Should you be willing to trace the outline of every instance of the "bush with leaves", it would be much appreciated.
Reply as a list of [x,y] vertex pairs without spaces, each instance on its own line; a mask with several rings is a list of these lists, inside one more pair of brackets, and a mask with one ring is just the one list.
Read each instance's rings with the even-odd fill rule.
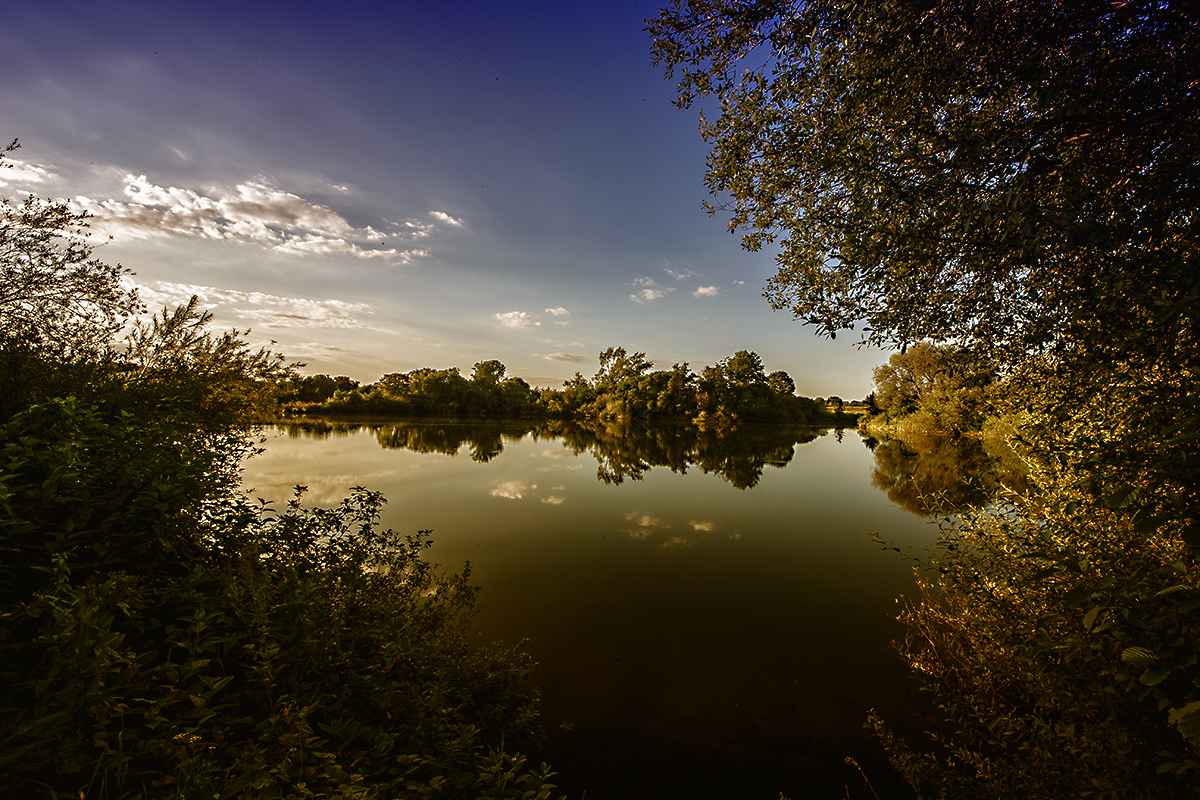
[[1056,476],[1049,492],[1007,498],[1009,502],[943,519],[940,540],[927,558],[918,559],[919,598],[904,600],[900,617],[908,631],[899,649],[917,674],[926,697],[932,741],[913,747],[890,734],[882,720],[872,720],[898,768],[923,797],[1102,797],[1174,798],[1196,796],[1200,731],[1200,576],[1176,525],[1146,526],[1120,507],[1120,502],[1098,503],[1082,488],[1065,491],[1063,476]]
[[283,510],[257,504],[207,478],[207,458],[189,449],[186,425],[127,414],[110,415],[62,400],[21,413],[0,432],[1,597],[5,622],[0,642],[0,787],[10,796],[165,797],[549,797],[548,769],[531,767],[513,750],[536,740],[536,700],[527,681],[531,662],[517,649],[467,647],[466,633],[478,596],[465,573],[442,577],[421,556],[428,532],[407,537],[377,528],[381,496],[359,489],[337,509],[305,509],[298,494]]
[[238,466],[253,448],[252,426],[276,413],[276,387],[296,376],[280,355],[248,345],[245,331],[213,335],[195,300],[117,333],[140,305],[121,281],[123,270],[92,259],[83,216],[58,203],[31,199],[20,208],[0,207],[0,641],[0,795],[17,797],[145,798],[149,797],[346,798],[458,796],[544,798],[551,792],[547,767],[534,768],[515,750],[536,740],[536,695],[528,684],[529,658],[518,649],[467,647],[467,631],[478,597],[465,572],[444,577],[422,558],[428,532],[407,538],[376,527],[383,497],[360,489],[335,509],[305,508],[298,495],[284,510],[251,503],[238,489]]

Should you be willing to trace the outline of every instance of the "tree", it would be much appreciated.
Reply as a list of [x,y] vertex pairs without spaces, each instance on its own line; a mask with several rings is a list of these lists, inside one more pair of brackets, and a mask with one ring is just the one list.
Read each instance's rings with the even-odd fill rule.
[[346,393],[358,388],[359,384],[347,376],[339,376],[335,377],[322,373],[309,376],[299,376],[286,382],[281,385],[281,400],[288,401],[296,401],[308,403],[317,403],[327,401],[339,391]]
[[610,347],[598,355],[600,366],[595,376],[593,376],[592,383],[598,390],[614,388],[628,381],[637,379],[653,368],[653,362],[647,361],[643,352],[628,355],[624,347]]
[[[1034,464],[1037,498],[1009,498],[1007,507],[952,518],[926,566],[928,594],[903,613],[910,630],[903,651],[947,720],[942,751],[918,755],[896,746],[916,787],[929,777],[943,796],[1056,796],[1084,785],[1097,794],[1180,797],[1200,751],[1200,691],[1194,615],[1200,605],[1195,549],[1200,547],[1200,213],[1200,20],[1194,3],[973,0],[947,3],[754,0],[679,0],[648,23],[655,60],[677,81],[679,107],[713,97],[717,117],[701,116],[701,132],[712,146],[706,178],[713,213],[723,210],[749,250],[778,242],[778,270],[765,289],[770,303],[829,336],[860,327],[863,341],[883,346],[944,343],[1000,369],[1006,402]],[[927,395],[889,364],[875,398],[878,405],[938,405],[938,380]],[[1065,750],[1089,766],[1065,779],[1058,767]]]
[[1200,194],[1200,99],[1194,90],[1200,56],[1200,24],[1194,6],[1180,2],[1104,3],[1089,0],[928,4],[899,2],[679,0],[648,22],[655,59],[677,83],[679,107],[713,96],[720,116],[701,116],[701,132],[712,146],[705,182],[715,198],[709,209],[729,211],[729,229],[745,231],[744,245],[753,251],[779,239],[778,272],[766,289],[771,303],[830,336],[865,323],[863,339],[874,344],[950,339],[1002,353],[1010,364],[1041,348],[1070,348],[1081,341],[1169,354],[1183,336],[1195,342],[1200,221],[1193,199]]
[[497,386],[504,378],[506,368],[504,364],[497,360],[490,360],[478,362],[473,366],[471,381],[486,386]]
[[985,409],[985,389],[995,374],[956,348],[924,342],[919,342],[890,357],[888,363],[874,368],[875,404],[889,421],[920,411],[924,416],[918,421],[925,426],[948,431],[976,431],[982,423]]
[[[31,196],[17,206],[6,199],[0,202],[0,418],[5,419],[33,402],[68,392],[85,383],[98,364],[111,356],[111,339],[130,315],[141,309],[136,292],[121,281],[128,271],[92,258],[93,246],[87,238],[87,214],[72,212],[67,202],[44,200]],[[18,147],[16,140],[0,152],[0,169],[6,167],[2,157]]]
[[770,373],[767,377],[767,384],[775,393],[790,396],[795,394],[796,389],[795,382],[787,372],[781,370]]
[[950,359],[950,354],[947,350],[926,342],[918,342],[901,353],[894,353],[886,364],[876,367],[873,373],[875,387],[876,403],[892,419],[918,410],[924,402],[937,392],[947,390],[944,386],[952,382]]
[[[19,207],[6,200],[0,201],[0,339],[7,349],[20,344],[42,350],[51,350],[67,355],[96,352],[106,346],[128,316],[141,309],[135,290],[123,286],[122,277],[130,271],[92,258],[93,246],[87,238],[87,212],[72,212],[67,202],[43,200],[30,195]],[[4,152],[17,148],[15,140]]]
[[212,317],[211,312],[198,310],[198,297],[192,296],[188,303],[171,310],[165,308],[147,322],[139,319],[121,342],[121,363],[117,374],[122,386],[121,404],[131,408],[136,401],[146,404],[169,404],[180,412],[186,410],[193,420],[208,429],[223,430],[243,429],[271,418],[277,408],[276,398],[277,386],[296,377],[297,364],[288,364],[284,355],[265,347],[253,348],[244,338],[251,332],[233,329],[216,336],[208,330]]
[[760,355],[752,351],[740,350],[723,362],[723,368],[725,377],[733,386],[740,387],[765,385],[767,381]]

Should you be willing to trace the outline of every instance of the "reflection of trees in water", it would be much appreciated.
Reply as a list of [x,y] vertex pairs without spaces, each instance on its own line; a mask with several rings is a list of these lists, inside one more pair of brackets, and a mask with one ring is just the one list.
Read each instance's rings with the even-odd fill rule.
[[425,421],[415,422],[348,422],[319,419],[307,419],[279,425],[290,438],[309,438],[324,439],[334,436],[346,436],[359,430],[371,430],[381,447],[388,449],[404,449],[419,453],[435,453],[453,456],[465,445],[469,446],[472,461],[485,463],[498,456],[503,450],[505,441],[518,441],[537,429],[537,424],[519,421],[488,424],[430,423]]
[[640,480],[651,468],[664,467],[681,474],[696,466],[704,473],[715,473],[738,489],[754,488],[766,467],[784,468],[793,458],[795,444],[811,442],[827,431],[815,428],[765,425],[744,425],[731,430],[698,430],[687,426],[642,426],[618,422],[564,422],[432,423],[424,421],[406,422],[342,422],[319,419],[293,422],[281,425],[290,437],[330,438],[365,429],[372,431],[382,447],[454,456],[466,444],[474,461],[485,463],[500,455],[506,441],[518,441],[526,436],[560,439],[566,449],[576,455],[590,454],[598,461],[597,479],[607,484],[620,484],[627,480]]
[[469,448],[472,461],[486,463],[499,456],[503,450],[505,441],[518,441],[535,430],[537,425],[533,423],[513,422],[514,423],[473,424],[387,423],[376,430],[376,437],[383,448],[404,449],[419,453],[440,453],[453,456],[466,444]]
[[576,453],[590,452],[598,461],[597,479],[609,484],[619,484],[626,480],[640,480],[652,467],[666,467],[675,472],[686,473],[689,466],[695,466],[705,473],[715,473],[739,489],[751,488],[757,484],[766,465],[782,468],[790,462],[795,444],[814,440],[825,431],[808,428],[746,425],[727,431],[699,431],[689,427],[658,426],[650,428],[617,424],[597,423],[564,427],[561,434],[566,446]]
[[1002,444],[990,443],[986,446],[977,439],[922,433],[910,433],[902,436],[878,441],[871,439],[864,440],[876,458],[871,484],[886,492],[890,500],[910,512],[922,516],[935,512],[950,513],[986,503],[1003,487],[1022,492],[1028,488],[1025,466],[1013,451]]
[[320,419],[307,419],[284,423],[278,425],[290,439],[309,438],[322,440],[334,437],[345,437],[367,426],[359,422],[343,422]]

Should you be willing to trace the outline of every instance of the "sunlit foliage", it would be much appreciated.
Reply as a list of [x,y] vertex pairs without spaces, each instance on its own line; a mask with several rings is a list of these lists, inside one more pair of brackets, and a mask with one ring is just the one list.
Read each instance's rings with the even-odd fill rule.
[[940,543],[934,554],[920,559],[918,597],[905,599],[901,618],[909,629],[900,650],[920,676],[930,702],[926,720],[940,748],[897,740],[881,720],[874,720],[899,769],[925,797],[1123,797],[1174,798],[1194,795],[1196,769],[1195,670],[1200,648],[1200,591],[1173,535],[1142,530],[1118,509],[1097,509],[1085,496],[1057,491],[1052,498],[1009,495],[1009,501],[955,519],[945,518]]
[[327,376],[291,379],[278,387],[282,398],[292,413],[341,413],[457,419],[490,418],[544,418],[627,422],[656,420],[693,423],[704,428],[726,428],[742,423],[852,423],[852,416],[830,417],[820,403],[795,395],[795,383],[787,373],[779,370],[767,376],[757,352],[742,350],[716,364],[705,367],[699,376],[685,363],[674,364],[670,370],[655,370],[644,353],[629,354],[623,347],[611,347],[599,354],[600,367],[590,380],[578,373],[559,389],[534,390],[520,377],[504,378],[506,366],[495,359],[476,363],[469,381],[456,369],[421,368],[405,373],[389,373],[372,385],[337,388],[312,401],[318,384],[329,389],[334,381]]

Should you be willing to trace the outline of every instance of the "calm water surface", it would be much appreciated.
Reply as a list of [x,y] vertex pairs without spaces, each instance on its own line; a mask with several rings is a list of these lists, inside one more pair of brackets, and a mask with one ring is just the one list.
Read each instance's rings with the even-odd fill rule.
[[902,632],[894,619],[897,596],[913,591],[912,568],[870,540],[871,531],[917,550],[934,540],[935,530],[911,502],[914,453],[891,447],[868,449],[856,433],[762,431],[722,437],[668,431],[554,430],[509,426],[386,423],[278,427],[245,470],[245,486],[280,503],[296,484],[307,485],[309,503],[335,504],[355,485],[383,491],[389,501],[383,523],[400,531],[433,530],[431,559],[452,570],[470,561],[474,581],[484,586],[478,636],[514,641],[525,639],[536,661],[548,742],[544,755],[559,771],[558,782],[573,797],[753,797],[847,797],[870,796],[843,758],[855,757],[884,797],[907,797],[862,725],[872,707],[905,731],[915,703],[905,671],[890,645]]

